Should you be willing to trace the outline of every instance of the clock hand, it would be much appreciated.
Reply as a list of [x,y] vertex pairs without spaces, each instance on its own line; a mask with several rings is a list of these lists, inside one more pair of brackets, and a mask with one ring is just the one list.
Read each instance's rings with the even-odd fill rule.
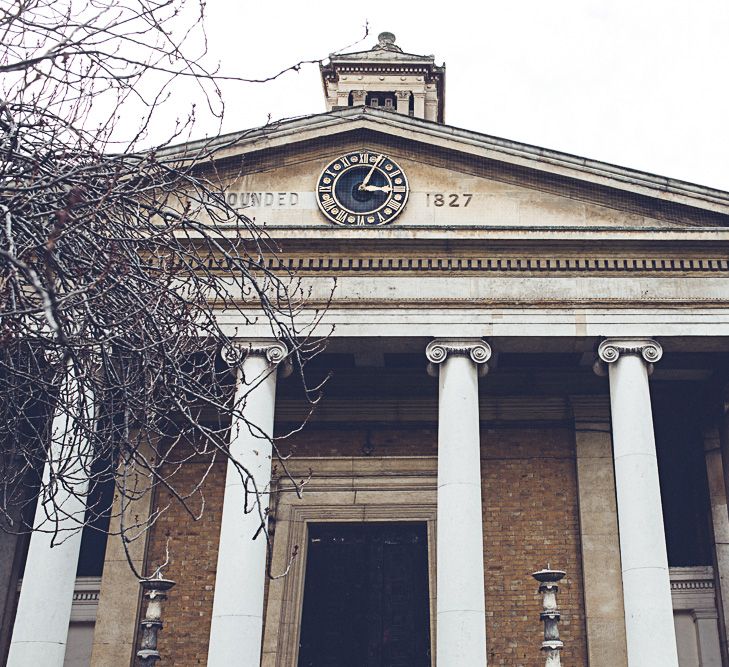
[[363,191],[372,192],[380,191],[383,192],[391,192],[392,188],[388,185],[383,186],[367,185],[360,185],[359,189]]
[[360,183],[359,189],[364,190],[368,183],[375,169],[384,156],[380,154],[377,159],[373,165],[365,178],[361,184]]

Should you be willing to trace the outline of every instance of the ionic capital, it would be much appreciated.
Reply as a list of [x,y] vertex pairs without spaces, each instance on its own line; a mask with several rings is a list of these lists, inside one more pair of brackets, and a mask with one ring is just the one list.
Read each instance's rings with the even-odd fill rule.
[[282,362],[285,362],[282,368],[282,376],[288,376],[291,372],[291,367],[288,361],[288,350],[285,344],[279,341],[271,340],[247,340],[243,341],[232,341],[230,345],[221,349],[221,356],[230,366],[238,366],[246,357],[253,356],[263,356],[273,368]]
[[479,368],[479,375],[484,376],[488,370],[487,362],[492,357],[492,351],[490,345],[482,339],[435,339],[428,344],[425,352],[429,363],[428,368],[428,373],[433,376],[438,375],[434,367],[446,360],[449,355],[458,356],[468,356]]
[[599,375],[605,375],[605,364],[615,363],[623,355],[640,355],[648,365],[648,371],[652,372],[652,366],[661,359],[663,352],[661,345],[655,340],[648,338],[607,338],[600,343],[597,353],[598,357],[594,370]]

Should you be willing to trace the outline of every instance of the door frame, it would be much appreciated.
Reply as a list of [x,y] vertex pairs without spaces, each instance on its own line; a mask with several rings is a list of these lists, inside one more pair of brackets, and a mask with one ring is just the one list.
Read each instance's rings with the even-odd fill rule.
[[287,466],[294,479],[305,478],[309,470],[315,470],[315,476],[307,483],[300,499],[289,479],[282,477],[274,480],[272,488],[271,514],[273,526],[273,542],[271,572],[275,578],[268,580],[262,667],[297,667],[303,599],[309,523],[344,522],[422,522],[427,526],[431,663],[435,665],[436,627],[436,567],[437,457],[340,457],[292,459]]

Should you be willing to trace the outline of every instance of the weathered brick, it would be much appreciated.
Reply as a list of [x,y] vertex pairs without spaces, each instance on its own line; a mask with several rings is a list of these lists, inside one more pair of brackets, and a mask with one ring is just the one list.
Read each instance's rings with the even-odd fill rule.
[[[565,644],[564,664],[586,665],[586,645],[580,553],[574,446],[571,430],[564,428],[500,428],[481,431],[482,455],[485,578],[489,664],[513,667],[541,667],[544,659],[539,650],[541,640],[540,599],[530,572],[549,565],[568,571],[558,598],[563,612],[561,631]],[[150,538],[148,563],[151,567],[164,560],[165,545],[169,540],[170,562],[165,574],[178,582],[165,609],[165,627],[160,636],[160,650],[169,664],[184,667],[206,664],[225,473],[225,465],[221,460],[211,470],[202,489],[205,499],[205,515],[196,523],[176,504],[159,519]],[[309,428],[285,444],[284,449],[300,456],[363,456],[363,445],[374,447],[373,455],[435,455],[437,451],[437,431],[432,428],[352,428]],[[191,488],[204,472],[203,463],[189,463],[176,474],[177,488]],[[157,502],[160,506],[170,500],[166,492],[160,492]],[[190,504],[199,508],[200,498]]]

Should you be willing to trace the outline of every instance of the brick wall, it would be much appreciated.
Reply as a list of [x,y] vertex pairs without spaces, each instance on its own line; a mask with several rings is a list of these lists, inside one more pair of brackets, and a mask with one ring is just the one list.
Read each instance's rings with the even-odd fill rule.
[[[482,430],[484,519],[484,554],[486,577],[487,630],[490,665],[507,665],[511,667],[541,667],[544,661],[538,649],[541,642],[540,601],[531,572],[549,564],[568,571],[568,576],[560,592],[560,606],[565,610],[561,627],[565,643],[564,664],[586,665],[586,656],[574,449],[571,430],[562,428]],[[195,523],[175,507],[162,516],[150,537],[149,564],[163,561],[165,544],[169,538],[170,564],[165,574],[178,581],[165,610],[165,627],[160,636],[160,649],[168,664],[183,667],[206,664],[225,471],[223,464],[213,467],[203,489],[205,497],[205,517]],[[348,427],[317,429],[311,426],[289,443],[300,456],[362,456],[363,447],[374,448],[373,455],[435,455],[437,436],[435,428],[372,428]],[[178,486],[191,485],[201,476],[202,464],[190,464],[178,473]],[[165,502],[168,496],[162,491],[157,502]]]
[[539,652],[541,597],[536,594],[537,585],[530,573],[549,565],[569,573],[560,588],[558,601],[563,611],[560,633],[564,642],[563,665],[587,665],[574,446],[571,430],[557,428],[485,430],[481,432],[484,523],[484,552],[489,666],[542,667],[545,659]]
[[[172,501],[170,509],[161,515],[150,536],[147,560],[147,572],[153,571],[156,566],[165,561],[165,545],[169,544],[170,563],[164,571],[165,576],[177,582],[163,610],[164,627],[159,636],[159,649],[163,658],[162,664],[178,667],[189,667],[206,664],[212,608],[225,477],[225,462],[217,462],[210,470],[203,486],[204,512],[200,520],[194,521],[166,491],[160,489],[155,500],[158,508]],[[191,491],[198,481],[205,476],[206,462],[186,463],[174,476],[175,489]],[[188,501],[193,512],[198,513],[202,503],[202,496],[196,492]]]

